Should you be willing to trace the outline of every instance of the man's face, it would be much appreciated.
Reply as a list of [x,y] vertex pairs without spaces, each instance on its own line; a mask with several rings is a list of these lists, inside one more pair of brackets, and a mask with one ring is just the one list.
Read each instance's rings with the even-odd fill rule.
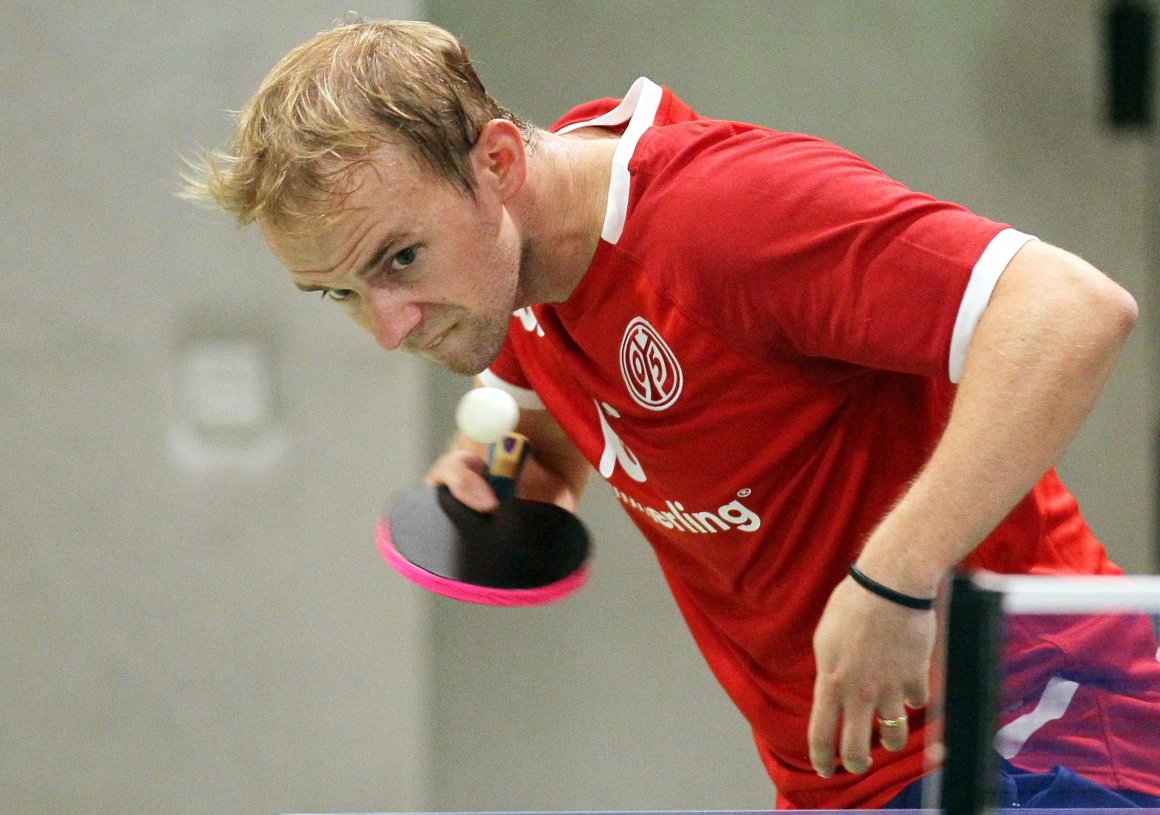
[[516,309],[520,278],[520,241],[496,186],[485,178],[478,186],[474,199],[446,181],[438,181],[407,159],[400,147],[384,146],[371,155],[371,162],[353,172],[354,191],[341,202],[341,210],[332,222],[302,234],[262,226],[263,237],[301,290],[321,293],[336,302],[386,350],[401,349],[436,362],[461,375],[477,374],[493,361],[505,337],[510,315]]

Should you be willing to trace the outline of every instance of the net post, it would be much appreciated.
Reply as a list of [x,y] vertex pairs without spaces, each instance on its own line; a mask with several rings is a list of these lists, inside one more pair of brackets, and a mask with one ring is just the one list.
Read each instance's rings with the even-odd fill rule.
[[1002,609],[1001,592],[979,587],[966,574],[958,573],[952,579],[948,615],[943,709],[945,758],[940,791],[940,808],[948,815],[979,815],[998,806],[998,767],[993,743],[1000,678],[1000,628]]

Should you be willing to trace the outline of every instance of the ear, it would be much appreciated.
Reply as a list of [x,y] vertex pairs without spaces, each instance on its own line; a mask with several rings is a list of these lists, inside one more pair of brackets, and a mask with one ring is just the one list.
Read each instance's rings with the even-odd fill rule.
[[484,126],[476,143],[470,152],[470,162],[477,185],[495,188],[501,200],[505,202],[515,196],[523,186],[526,174],[527,158],[522,133],[516,125],[506,119],[492,119]]

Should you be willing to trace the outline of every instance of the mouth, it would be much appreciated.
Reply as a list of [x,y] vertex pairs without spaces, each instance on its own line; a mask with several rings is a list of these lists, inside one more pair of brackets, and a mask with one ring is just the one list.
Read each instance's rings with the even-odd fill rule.
[[421,352],[425,353],[429,353],[441,345],[454,328],[455,326],[453,325],[437,333],[428,341],[421,345]]

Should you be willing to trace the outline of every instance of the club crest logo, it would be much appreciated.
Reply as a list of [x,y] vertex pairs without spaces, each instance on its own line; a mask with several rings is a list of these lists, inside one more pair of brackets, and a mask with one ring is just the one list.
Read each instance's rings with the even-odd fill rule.
[[661,411],[671,406],[680,395],[683,385],[683,373],[675,355],[659,333],[643,317],[636,317],[628,324],[620,346],[620,364],[622,375],[630,395],[637,404],[649,410]]

